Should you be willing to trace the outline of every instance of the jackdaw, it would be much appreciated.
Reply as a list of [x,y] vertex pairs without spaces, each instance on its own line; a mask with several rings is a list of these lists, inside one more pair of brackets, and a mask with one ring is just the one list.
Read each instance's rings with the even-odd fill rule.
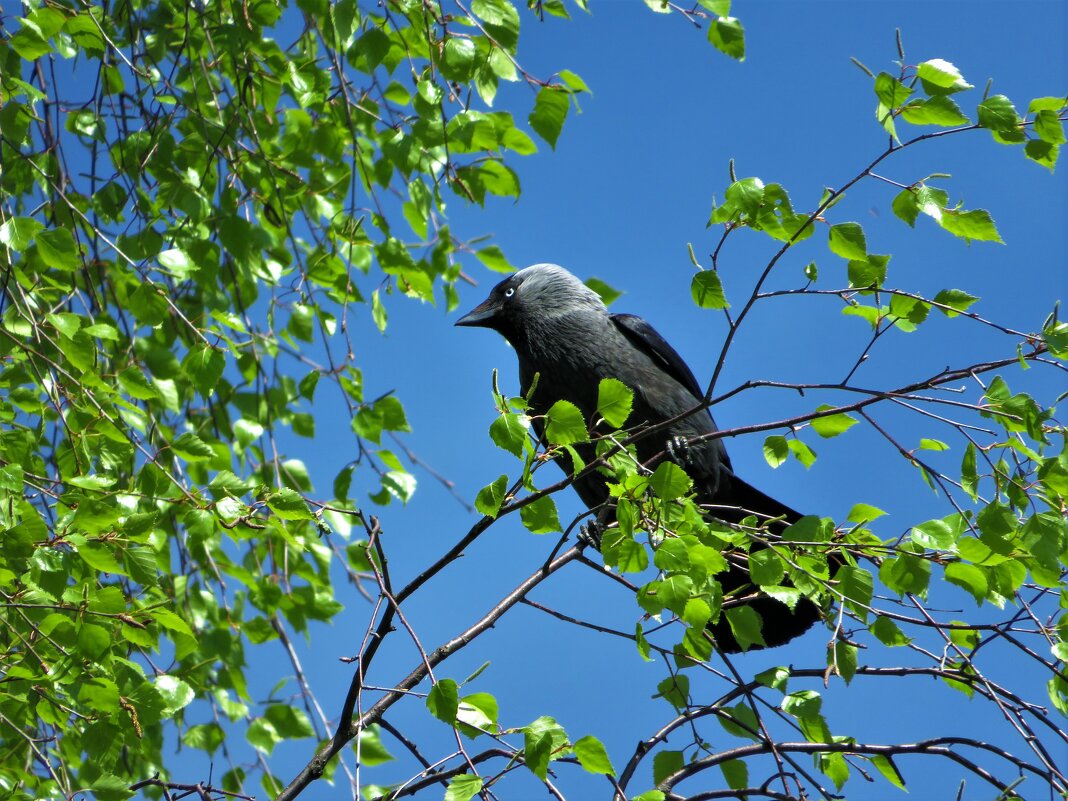
[[[632,314],[609,314],[599,295],[562,267],[550,264],[537,264],[512,274],[493,288],[487,299],[455,323],[459,326],[477,326],[495,329],[513,346],[518,357],[521,391],[525,396],[538,376],[529,409],[536,434],[544,440],[544,414],[558,400],[571,401],[589,422],[597,407],[599,381],[614,377],[633,390],[633,411],[627,422],[628,429],[657,425],[697,409],[705,396],[693,374],[678,353],[646,321]],[[735,525],[752,514],[768,525],[772,537],[803,516],[736,477],[721,439],[700,439],[717,430],[708,410],[699,410],[635,442],[637,459],[651,469],[665,457],[683,466],[694,482],[695,500],[715,518]],[[779,601],[753,591],[744,554],[728,554],[731,569],[719,577],[725,596],[749,598],[745,604],[761,615],[763,637],[768,647],[781,645],[805,632],[822,615],[815,603],[803,597],[793,610]],[[593,471],[572,485],[590,510],[605,508],[610,501],[606,476]],[[741,650],[724,614],[710,628],[719,649],[732,654]],[[588,464],[595,457],[591,446],[578,447],[579,456]],[[560,465],[570,474],[570,460],[563,455]]]

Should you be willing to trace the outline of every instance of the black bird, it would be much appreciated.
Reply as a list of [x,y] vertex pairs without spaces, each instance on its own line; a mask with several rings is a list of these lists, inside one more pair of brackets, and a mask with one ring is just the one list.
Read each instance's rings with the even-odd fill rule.
[[[455,323],[459,326],[480,326],[498,331],[514,348],[518,356],[521,390],[525,396],[538,374],[536,389],[529,400],[536,433],[543,438],[543,426],[538,418],[560,399],[575,404],[588,421],[596,410],[599,381],[615,377],[634,391],[633,408],[627,427],[655,425],[696,409],[704,395],[695,377],[678,353],[642,318],[628,314],[610,314],[598,294],[562,267],[539,263],[510,275],[493,288],[487,299]],[[734,524],[753,514],[761,521],[773,520],[769,531],[779,532],[803,516],[736,477],[721,439],[697,439],[717,430],[708,410],[696,412],[634,443],[639,461],[651,467],[664,457],[681,464],[693,480],[697,501],[716,518]],[[746,603],[762,617],[762,634],[768,647],[781,645],[805,632],[822,615],[816,604],[804,597],[791,611],[784,603],[760,594]],[[605,476],[595,472],[573,483],[580,497],[591,510],[600,508],[609,500]],[[724,592],[750,595],[748,569],[740,555],[734,554],[729,571],[719,576]],[[741,650],[723,614],[709,627],[720,649],[731,654]],[[588,445],[579,455],[588,462],[594,457]],[[569,471],[569,460],[561,465]]]

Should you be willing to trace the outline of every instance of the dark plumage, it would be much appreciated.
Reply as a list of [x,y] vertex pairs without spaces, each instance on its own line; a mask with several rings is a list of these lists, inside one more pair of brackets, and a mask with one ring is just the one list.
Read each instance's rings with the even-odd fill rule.
[[[551,264],[538,264],[513,274],[494,287],[487,299],[455,324],[488,327],[500,332],[513,346],[518,357],[522,393],[527,394],[536,373],[539,377],[530,408],[531,415],[542,415],[559,399],[576,404],[588,421],[596,408],[599,380],[616,377],[634,391],[633,411],[626,426],[655,425],[696,408],[704,395],[696,379],[677,352],[645,321],[633,315],[609,313],[598,295],[565,269]],[[761,520],[780,518],[785,522],[773,524],[773,532],[802,518],[800,514],[736,477],[722,441],[714,438],[683,446],[683,465],[695,483],[697,501],[720,520],[735,523],[754,513]],[[780,645],[803,633],[821,616],[817,606],[805,598],[793,610],[766,595],[747,602],[763,619],[763,635],[768,647]],[[690,442],[717,429],[708,411],[699,411],[635,443],[639,460],[651,466],[664,455],[670,440]],[[602,506],[609,498],[604,476],[593,474],[575,482],[574,488],[590,509]],[[732,570],[719,576],[725,593],[747,594],[748,571],[734,559]],[[724,615],[710,628],[719,647],[728,653],[740,650]],[[534,419],[535,431],[542,436],[540,420]],[[581,458],[593,459],[589,447]]]

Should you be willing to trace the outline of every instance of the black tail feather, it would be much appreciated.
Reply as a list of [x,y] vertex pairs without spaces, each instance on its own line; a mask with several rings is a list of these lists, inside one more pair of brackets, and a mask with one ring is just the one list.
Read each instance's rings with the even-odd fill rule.
[[783,525],[778,526],[779,530],[800,520],[804,515],[759,490],[733,474],[729,474],[721,477],[721,484],[710,500],[709,508],[713,516],[726,522],[739,523],[747,516],[756,515],[761,522],[773,519],[783,519]]
[[[715,518],[732,523],[739,523],[747,517],[755,515],[761,523],[771,520],[781,521],[772,524],[768,527],[773,536],[804,517],[799,512],[764,493],[733,474],[724,477],[709,503],[702,503]],[[801,598],[792,610],[782,602],[765,595],[761,595],[745,602],[745,606],[758,613],[762,621],[762,633],[766,646],[770,648],[782,645],[806,632],[822,615],[818,605],[806,598]],[[753,591],[747,565],[732,563],[730,570],[718,577],[726,595],[749,595]],[[719,649],[726,653],[737,653],[743,650],[735,637],[724,611],[716,623],[708,627]],[[759,550],[763,545],[755,545],[753,550]],[[751,650],[763,647],[753,644]]]

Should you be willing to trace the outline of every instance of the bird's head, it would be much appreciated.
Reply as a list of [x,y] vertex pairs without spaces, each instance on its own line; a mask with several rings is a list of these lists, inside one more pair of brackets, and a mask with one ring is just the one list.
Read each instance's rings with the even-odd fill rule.
[[456,326],[475,326],[495,329],[513,343],[531,328],[541,327],[556,318],[583,312],[606,315],[606,309],[599,295],[564,268],[551,264],[536,264],[510,275],[495,286],[485,300],[456,322]]

